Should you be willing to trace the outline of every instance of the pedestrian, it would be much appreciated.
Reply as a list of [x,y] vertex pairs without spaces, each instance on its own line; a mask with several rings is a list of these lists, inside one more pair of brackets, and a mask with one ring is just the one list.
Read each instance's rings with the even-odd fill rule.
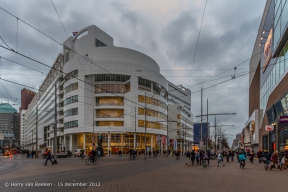
[[200,151],[199,155],[200,157],[199,161],[200,159],[200,165],[202,165],[203,157],[203,151]]
[[187,157],[186,165],[189,165],[190,167],[191,161],[190,156],[191,154],[189,150],[186,152],[186,159]]
[[267,150],[264,150],[261,155],[261,162],[265,163],[264,164],[264,167],[266,171],[268,171],[268,167],[270,163],[271,156],[270,153],[269,154]]
[[47,164],[47,161],[50,160],[53,166],[53,164],[54,164],[52,160],[51,159],[51,153],[49,148],[46,158],[46,160],[44,166],[48,165]]
[[196,157],[197,166],[198,166],[200,161],[200,157],[199,152],[197,152]]
[[122,158],[122,152],[123,151],[119,150],[119,157]]
[[192,150],[190,156],[191,161],[192,165],[194,165],[195,157],[195,152],[196,151]]
[[151,156],[151,150],[149,150],[148,155],[149,153],[149,159]]
[[206,155],[207,153],[207,161],[209,167],[210,165],[210,159],[211,155],[210,151],[207,151]]
[[261,162],[261,158],[262,152],[260,148],[257,153],[258,161],[260,164]]
[[250,163],[255,163],[254,160],[254,151],[252,149],[250,152]]
[[141,151],[140,149],[138,153],[138,154],[140,158]]
[[231,156],[231,161],[233,162],[235,154],[233,150],[231,152],[230,158]]
[[284,148],[279,154],[279,161],[280,167],[286,169],[285,158],[285,153]]
[[225,153],[227,163],[229,163],[229,151],[227,149]]
[[275,150],[272,155],[272,163],[274,163],[270,165],[270,170],[272,170],[272,168],[273,164],[276,169],[276,164],[279,170],[280,168],[280,172],[282,170],[279,164],[278,165],[279,161],[279,154],[277,150]]
[[109,149],[108,151],[108,155],[110,158],[110,155],[111,151]]
[[28,149],[26,153],[27,157],[28,159],[30,156],[30,151]]
[[153,155],[154,159],[156,156],[156,152],[157,151],[153,150]]
[[220,164],[222,164],[224,168],[225,164],[223,162],[223,156],[221,152],[218,152],[217,157],[218,162],[217,163],[218,165],[217,166],[218,168]]

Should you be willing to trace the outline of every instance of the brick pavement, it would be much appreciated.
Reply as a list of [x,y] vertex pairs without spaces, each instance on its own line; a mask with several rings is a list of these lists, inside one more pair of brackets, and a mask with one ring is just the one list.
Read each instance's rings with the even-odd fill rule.
[[131,191],[135,192],[148,191],[220,191],[278,191],[287,191],[288,187],[287,181],[288,175],[288,170],[278,171],[280,170],[266,171],[263,168],[263,164],[251,164],[247,161],[245,170],[240,169],[238,162],[226,163],[226,167],[213,167],[216,161],[211,161],[211,167],[205,168],[194,166],[185,166],[186,159],[181,157],[180,161],[175,160],[175,158],[165,158],[159,157],[155,159],[150,159],[144,160],[143,157],[134,161],[128,160],[128,156],[125,156],[121,159],[116,156],[110,158],[106,157],[101,159],[97,165],[87,166],[84,161],[79,158],[63,159],[58,159],[62,164],[56,165],[43,166],[45,159],[21,159],[26,165],[10,173],[0,174],[0,191],[19,191],[19,188],[4,188],[3,183],[7,180],[15,182],[40,181],[38,182],[48,181],[56,183],[60,181],[67,182],[100,182],[100,187],[75,187],[31,188],[21,188],[21,191],[80,191],[88,192],[93,191]]

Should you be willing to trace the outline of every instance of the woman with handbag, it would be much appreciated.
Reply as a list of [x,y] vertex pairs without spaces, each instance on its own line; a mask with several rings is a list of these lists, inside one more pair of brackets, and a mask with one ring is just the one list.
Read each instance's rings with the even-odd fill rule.
[[277,150],[276,149],[272,155],[273,164],[270,165],[270,170],[272,170],[272,165],[275,165],[275,168],[277,164],[277,166],[280,170],[281,171],[282,170],[279,164],[279,155]]

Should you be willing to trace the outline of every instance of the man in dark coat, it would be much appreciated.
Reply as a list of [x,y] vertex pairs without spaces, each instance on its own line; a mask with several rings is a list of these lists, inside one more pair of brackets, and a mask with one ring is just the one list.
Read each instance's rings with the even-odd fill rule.
[[50,160],[53,166],[53,164],[54,164],[52,160],[51,159],[51,153],[49,149],[47,155],[46,160],[44,166],[48,165],[47,164],[47,161]]

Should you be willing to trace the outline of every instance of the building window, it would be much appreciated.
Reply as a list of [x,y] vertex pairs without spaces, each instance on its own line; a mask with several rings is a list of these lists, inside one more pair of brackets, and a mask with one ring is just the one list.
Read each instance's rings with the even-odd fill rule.
[[95,92],[96,94],[101,93],[120,93],[124,94],[130,91],[130,89],[128,90],[126,90],[126,86],[123,84],[96,84],[95,87]]
[[96,106],[124,106],[124,99],[121,97],[103,97],[101,98],[97,97],[96,100]]
[[140,78],[138,78],[138,84],[146,87],[151,88],[151,81],[146,79]]
[[96,110],[96,118],[122,118],[124,117],[123,110],[119,109],[121,110],[111,109],[112,110],[108,109],[104,109],[102,110]]
[[78,126],[78,120],[74,120],[74,121],[65,122],[64,125],[65,130],[67,128],[79,127]]
[[70,97],[64,100],[64,106],[69,104],[78,102],[78,95],[76,95],[71,97]]
[[96,126],[112,126],[110,127],[115,126],[117,127],[118,126],[124,126],[124,122],[122,121],[96,121]]
[[129,80],[130,78],[130,76],[124,75],[107,74],[106,74],[102,74],[98,75],[95,75],[95,80],[96,82],[103,81],[112,81],[125,82]]
[[[161,112],[155,111],[156,110],[146,109],[146,115],[149,116],[157,118],[165,119],[165,120],[167,119],[167,115]],[[138,108],[138,115],[145,115],[145,108]]]
[[[146,103],[149,104],[156,106],[162,107],[163,109],[167,110],[167,105],[163,102],[154,98],[148,97],[146,95]],[[145,103],[145,96],[141,95],[138,95],[138,102]]]
[[78,77],[78,70],[75,70],[67,74],[64,78],[65,82],[66,82],[71,79],[77,77]]
[[95,39],[95,46],[98,47],[107,46],[107,45],[100,41],[101,40]]
[[76,90],[78,90],[78,82],[71,84],[64,88],[64,93],[66,93]]
[[78,108],[74,108],[64,111],[64,115],[65,117],[69,116],[78,115]]
[[[157,129],[165,130],[167,129],[167,125],[156,122],[154,122],[146,121],[146,127],[146,128],[150,128]],[[145,127],[145,123],[144,123],[145,121],[143,120],[138,120],[138,127]]]

